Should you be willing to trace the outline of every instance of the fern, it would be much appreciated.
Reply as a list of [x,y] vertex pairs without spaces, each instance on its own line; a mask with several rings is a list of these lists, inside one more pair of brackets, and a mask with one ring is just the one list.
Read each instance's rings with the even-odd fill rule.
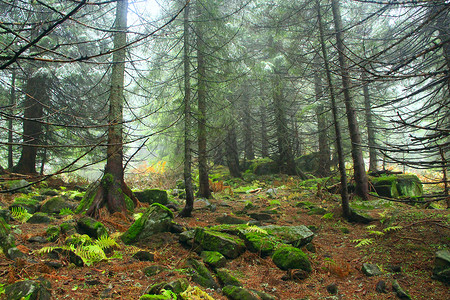
[[327,213],[325,214],[320,218],[324,219],[329,220],[333,219],[334,215],[334,213]]
[[396,231],[403,229],[402,228],[404,227],[400,226],[391,226],[389,227],[388,227],[382,230],[385,232]]
[[41,254],[41,255],[46,254],[58,249],[61,249],[61,247],[49,246],[45,247],[44,247],[38,250],[36,250],[36,253]]
[[104,250],[109,248],[118,247],[120,247],[119,246],[115,239],[112,238],[106,235],[104,235],[94,242],[94,245],[96,245],[100,247],[100,248]]
[[367,238],[363,239],[356,239],[351,241],[358,244],[356,245],[354,246],[356,247],[360,247],[369,245],[373,243],[374,241],[374,240],[370,238]]
[[21,223],[25,223],[27,220],[31,218],[32,214],[28,213],[28,212],[25,208],[21,207],[12,207],[11,210],[11,214],[14,219],[20,221]]
[[374,230],[369,230],[368,232],[369,234],[381,236],[385,234],[385,233],[380,231]]
[[376,225],[372,224],[373,225],[369,225],[365,227],[370,230],[371,229],[375,229],[376,227]]
[[59,215],[63,216],[66,215],[72,215],[75,213],[69,208],[62,208],[59,213]]
[[266,235],[269,233],[267,231],[255,225],[253,225],[246,228],[246,230],[250,232],[254,232]]

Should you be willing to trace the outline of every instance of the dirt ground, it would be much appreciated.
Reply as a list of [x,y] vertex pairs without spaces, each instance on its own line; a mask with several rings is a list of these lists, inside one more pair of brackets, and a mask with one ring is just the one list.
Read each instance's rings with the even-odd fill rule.
[[[305,280],[282,280],[286,273],[275,266],[270,257],[264,258],[248,251],[236,259],[227,262],[226,267],[232,271],[245,287],[266,292],[280,299],[326,299],[331,296],[326,287],[334,283],[338,290],[338,299],[397,299],[391,284],[394,279],[410,294],[412,299],[449,299],[449,287],[431,278],[436,250],[448,249],[450,237],[448,209],[422,209],[403,204],[397,204],[384,208],[373,209],[369,212],[378,220],[369,225],[348,223],[341,217],[338,196],[323,192],[317,193],[317,189],[299,187],[297,180],[291,178],[280,182],[269,182],[251,193],[230,193],[229,189],[215,195],[210,202],[216,205],[216,211],[211,211],[204,201],[197,202],[191,218],[175,218],[175,222],[188,228],[216,225],[216,217],[230,215],[250,221],[250,216],[238,214],[250,200],[255,207],[250,212],[277,211],[273,216],[277,225],[299,225],[314,226],[315,236],[312,242],[314,247],[305,250],[312,264],[313,271]],[[44,246],[54,245],[62,242],[40,244],[27,242],[31,236],[44,236],[47,225],[22,223],[13,221],[17,247],[27,255],[27,259],[10,261],[3,254],[0,258],[0,283],[7,284],[23,279],[35,279],[41,277],[48,279],[52,285],[53,299],[98,299],[102,298],[125,299],[139,299],[149,285],[164,281],[168,282],[184,276],[193,285],[197,285],[187,277],[185,262],[188,257],[198,257],[198,254],[180,244],[175,234],[166,233],[156,236],[153,244],[121,247],[122,258],[100,262],[89,267],[76,267],[63,260],[61,269],[54,269],[43,263],[49,259],[34,252]],[[380,266],[385,274],[369,278],[361,272],[362,263],[372,263]],[[137,248],[151,251],[155,256],[155,262],[141,262],[131,257]],[[296,207],[298,201],[307,201],[326,209],[327,214],[308,214],[309,209]],[[125,230],[130,224],[111,219],[103,222],[111,232]],[[150,265],[166,266],[167,270],[148,278],[141,270]],[[377,293],[374,288],[381,279],[387,284],[387,293]],[[227,299],[220,292],[202,288],[215,299]],[[0,202],[7,205],[13,201],[13,195],[1,195]],[[356,247],[361,239],[371,239],[371,244]],[[265,192],[270,188],[276,188],[276,193],[271,196]],[[396,230],[384,232],[383,229],[395,226]],[[62,223],[62,219],[57,219],[54,224]]]

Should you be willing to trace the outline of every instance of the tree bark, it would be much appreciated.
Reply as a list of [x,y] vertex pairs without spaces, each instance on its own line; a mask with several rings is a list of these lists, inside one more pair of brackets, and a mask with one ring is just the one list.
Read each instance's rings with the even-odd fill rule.
[[[209,182],[207,160],[207,129],[206,125],[207,121],[206,112],[206,100],[207,96],[206,87],[206,79],[205,50],[205,43],[203,39],[203,30],[204,30],[202,21],[197,23],[197,64],[198,86],[197,94],[198,100],[198,153],[199,175],[199,188],[198,197],[211,198],[212,196],[209,186]],[[198,3],[198,14],[201,15],[202,11],[201,3]]]
[[365,108],[365,112],[367,132],[369,152],[369,172],[374,172],[378,171],[377,162],[376,137],[375,136],[374,125],[372,117],[372,112],[371,101],[369,91],[369,81],[368,83],[366,72],[362,69],[362,75],[363,91]]
[[14,167],[13,160],[13,120],[12,116],[14,115],[14,110],[16,101],[15,90],[16,71],[13,67],[12,72],[11,82],[10,99],[10,113],[11,117],[8,120],[8,169],[10,170]]
[[246,165],[246,161],[252,161],[255,157],[253,143],[253,138],[252,121],[250,101],[249,91],[249,87],[248,83],[244,83],[244,88],[242,105],[243,117],[242,122],[243,120],[243,131],[244,137],[243,135],[244,145],[244,165]]
[[261,82],[260,86],[260,90],[261,100],[262,102],[259,107],[259,111],[261,136],[261,156],[262,158],[269,157],[268,137],[267,134],[267,125],[266,120],[267,118],[266,107],[264,103],[264,94],[263,85]]
[[184,157],[184,175],[186,198],[186,203],[184,209],[180,212],[179,216],[184,217],[191,217],[194,204],[194,198],[192,182],[192,168],[191,145],[191,94],[190,71],[190,61],[189,28],[189,3],[185,5],[184,16],[184,54],[183,58],[184,70],[184,118],[184,146],[185,150]]
[[345,166],[345,161],[342,144],[341,132],[335,96],[331,75],[324,37],[323,27],[320,6],[320,0],[316,0],[316,4],[318,13],[318,20],[320,36],[319,35],[320,40],[321,50],[323,57],[327,78],[328,85],[331,101],[331,105],[333,117],[335,133],[336,137],[336,146],[338,154],[339,168],[340,177],[341,185],[341,198],[343,213],[343,215],[348,221],[351,217],[351,211],[349,205],[349,201],[347,185],[347,178]]
[[317,68],[315,71],[314,76],[315,89],[316,99],[317,104],[316,111],[318,131],[319,158],[319,167],[317,171],[317,175],[322,177],[329,176],[331,163],[330,160],[330,149],[328,141],[328,126],[326,122],[326,112],[324,108],[323,99],[322,100],[323,95],[322,82],[318,65],[319,65],[319,56],[316,56],[315,61]]
[[353,162],[354,176],[356,184],[356,193],[363,199],[368,200],[368,182],[362,153],[361,142],[361,138],[355,111],[352,99],[350,95],[350,78],[347,63],[345,56],[345,49],[342,36],[342,25],[339,7],[339,0],[331,0],[335,28],[336,40],[343,88],[344,100],[348,124],[352,146],[351,150]]
[[239,164],[239,157],[238,153],[237,140],[235,128],[235,124],[231,124],[228,129],[227,132],[225,143],[226,147],[226,152],[227,164],[230,172],[230,176],[240,178],[241,174]]
[[13,172],[27,174],[36,174],[36,160],[38,147],[41,143],[42,127],[44,112],[44,105],[48,104],[50,100],[49,85],[49,81],[45,75],[36,75],[28,77],[25,89],[26,92],[24,105],[23,138],[23,144],[20,158],[17,164],[13,169]]

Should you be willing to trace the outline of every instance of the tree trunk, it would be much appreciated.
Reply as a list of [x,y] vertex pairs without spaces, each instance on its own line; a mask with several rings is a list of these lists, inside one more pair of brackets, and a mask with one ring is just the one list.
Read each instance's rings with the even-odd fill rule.
[[253,124],[252,120],[251,111],[249,92],[249,85],[246,83],[244,87],[242,107],[243,113],[243,131],[244,137],[243,135],[244,143],[244,165],[246,165],[246,161],[253,160],[255,157],[253,143],[253,132],[252,128]]
[[234,124],[230,124],[232,125],[228,128],[225,142],[226,150],[227,164],[230,172],[230,176],[240,178],[241,174],[239,166],[239,159],[237,143],[236,133]]
[[369,92],[369,81],[368,83],[366,72],[362,69],[362,75],[363,91],[365,108],[365,112],[367,132],[368,139],[369,155],[369,172],[375,172],[378,170],[377,165],[377,159],[376,140],[373,121],[372,116],[372,110],[370,97]]
[[[259,107],[260,120],[261,132],[261,156],[262,158],[269,157],[269,152],[267,130],[267,125],[266,120],[267,118],[266,107],[264,103],[262,103]],[[260,89],[261,101],[264,102],[264,97],[263,86],[261,82]]]
[[191,217],[194,204],[194,198],[192,182],[192,172],[191,143],[191,94],[190,71],[190,63],[189,54],[190,50],[189,43],[189,3],[187,3],[184,12],[184,54],[183,58],[184,68],[184,90],[185,94],[184,101],[184,146],[185,150],[184,161],[184,175],[186,198],[186,203],[184,209],[180,212],[179,216],[184,217]]
[[[206,67],[204,58],[205,44],[203,38],[203,23],[201,21],[197,23],[197,64],[198,86],[197,96],[198,98],[198,153],[199,175],[199,188],[198,197],[211,198],[212,195],[209,186],[209,182],[207,160],[207,129],[206,125],[207,121],[206,112],[206,100],[207,96],[206,87]],[[201,3],[198,3],[199,15],[202,13]]]
[[356,193],[362,198],[366,200],[368,199],[368,182],[362,153],[360,133],[356,116],[356,112],[353,106],[353,102],[350,93],[350,78],[345,55],[345,49],[342,36],[342,25],[339,7],[339,0],[331,0],[336,37],[336,42],[342,79],[344,98],[345,105],[348,124],[352,146],[351,145],[354,174],[356,185]]
[[318,64],[319,66],[319,56],[317,55],[315,59],[315,63],[317,67],[314,74],[315,89],[316,99],[317,104],[316,111],[318,130],[319,159],[319,167],[317,171],[317,175],[322,177],[329,176],[331,163],[330,160],[330,148],[328,142],[328,126],[326,122],[326,112],[324,108],[323,99],[322,81],[321,79]]
[[124,77],[125,71],[126,49],[127,14],[128,0],[118,0],[116,7],[116,30],[113,35],[114,49],[112,70],[109,103],[109,112],[108,116],[109,120],[107,154],[107,161],[104,175],[91,207],[87,210],[86,214],[91,216],[98,217],[100,208],[106,203],[108,210],[111,214],[117,212],[124,213],[128,212],[125,200],[125,195],[131,198],[136,205],[137,200],[124,181],[123,160],[123,145],[122,134],[124,90]]
[[13,67],[12,72],[11,84],[10,97],[10,103],[9,101],[10,109],[10,113],[11,117],[8,120],[8,169],[10,170],[14,167],[13,160],[13,120],[12,116],[14,115],[14,111],[16,100],[15,93],[15,89],[16,71]]
[[320,0],[316,0],[316,2],[318,13],[318,20],[320,36],[320,43],[326,72],[329,90],[331,101],[331,105],[333,117],[335,133],[336,137],[336,146],[338,154],[339,168],[340,175],[341,179],[341,198],[343,213],[343,215],[348,221],[351,217],[351,211],[349,205],[349,201],[347,185],[347,178],[345,166],[345,161],[342,144],[341,131],[340,127],[337,107],[336,105],[335,94],[332,82],[331,73],[329,65],[324,36],[321,13],[320,6]]
[[20,158],[17,164],[13,169],[13,172],[27,174],[36,174],[36,160],[38,147],[41,143],[40,139],[42,134],[42,125],[44,113],[44,105],[50,102],[49,84],[48,79],[44,76],[30,76],[27,80],[25,89],[26,93],[24,105],[23,138],[23,144]]

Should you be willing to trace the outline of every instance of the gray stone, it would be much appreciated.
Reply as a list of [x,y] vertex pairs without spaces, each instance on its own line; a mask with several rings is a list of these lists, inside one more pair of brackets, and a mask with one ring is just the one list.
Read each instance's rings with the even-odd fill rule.
[[381,280],[377,282],[376,287],[377,288],[375,288],[378,293],[387,293],[387,287],[385,281]]
[[7,222],[11,221],[12,219],[10,211],[7,209],[0,209],[0,217],[4,219]]
[[353,209],[351,209],[350,221],[353,222],[358,223],[367,224],[373,221],[375,221],[375,219],[366,213],[363,212],[359,210]]
[[147,267],[143,269],[143,273],[147,276],[151,277],[164,271],[168,269],[162,266],[157,265],[153,265],[148,267]]
[[185,278],[179,278],[179,279],[172,281],[164,285],[163,287],[165,290],[169,290],[173,292],[178,295],[183,292],[189,287],[189,283],[187,279]]
[[371,276],[378,276],[383,274],[379,267],[375,264],[364,263],[362,267],[362,271],[365,275],[370,277]]
[[49,199],[42,204],[41,208],[41,212],[56,214],[60,214],[58,213],[63,209],[71,209],[73,212],[78,204],[75,203],[67,200],[61,197],[57,196]]
[[0,217],[0,250],[4,252],[2,253],[7,253],[9,249],[15,247],[15,241],[13,235],[11,234],[11,230],[10,226],[6,223],[4,219]]
[[331,284],[326,287],[326,288],[329,294],[334,295],[336,295],[338,292],[338,288],[336,284],[334,283]]
[[44,237],[40,236],[33,236],[28,239],[28,242],[33,243],[47,243],[48,241]]
[[206,264],[214,268],[222,267],[224,266],[226,262],[226,258],[220,253],[215,251],[202,251],[201,253],[201,257]]
[[188,230],[179,234],[179,241],[182,243],[187,245],[191,247],[193,246],[193,242],[195,233],[195,230]]
[[262,221],[270,223],[274,223],[275,221],[271,215],[267,213],[252,213],[248,214],[250,217],[258,221]]
[[217,222],[220,224],[246,224],[247,222],[248,221],[232,216],[228,215],[221,216],[216,218],[216,222]]
[[37,280],[30,280],[18,281],[5,287],[5,291],[6,299],[11,300],[31,299],[36,300],[51,300],[51,291],[50,293],[51,286],[50,282],[45,279],[41,281]]
[[16,247],[12,247],[7,250],[6,255],[9,259],[14,260],[15,260],[19,258],[24,258],[27,256]]
[[80,233],[89,235],[92,238],[98,239],[100,237],[108,234],[106,227],[100,222],[92,218],[85,216],[84,216],[77,221],[78,228]]
[[304,225],[294,226],[287,226],[269,225],[261,227],[262,229],[266,230],[269,234],[274,235],[281,239],[284,243],[293,245],[295,247],[300,247],[305,245],[311,242],[314,236],[314,233]]
[[441,281],[447,284],[450,284],[450,251],[446,250],[441,250],[436,252],[436,254],[433,272],[433,278],[437,280]]
[[132,257],[138,260],[143,261],[154,261],[154,254],[147,251],[141,251],[143,250],[136,252]]
[[22,193],[27,194],[31,192],[31,186],[29,186],[30,183],[23,179],[19,180],[14,180],[3,183],[3,187],[7,190],[11,190],[11,193]]
[[392,283],[392,286],[393,290],[400,299],[411,299],[410,295],[405,291],[403,289],[395,279]]

